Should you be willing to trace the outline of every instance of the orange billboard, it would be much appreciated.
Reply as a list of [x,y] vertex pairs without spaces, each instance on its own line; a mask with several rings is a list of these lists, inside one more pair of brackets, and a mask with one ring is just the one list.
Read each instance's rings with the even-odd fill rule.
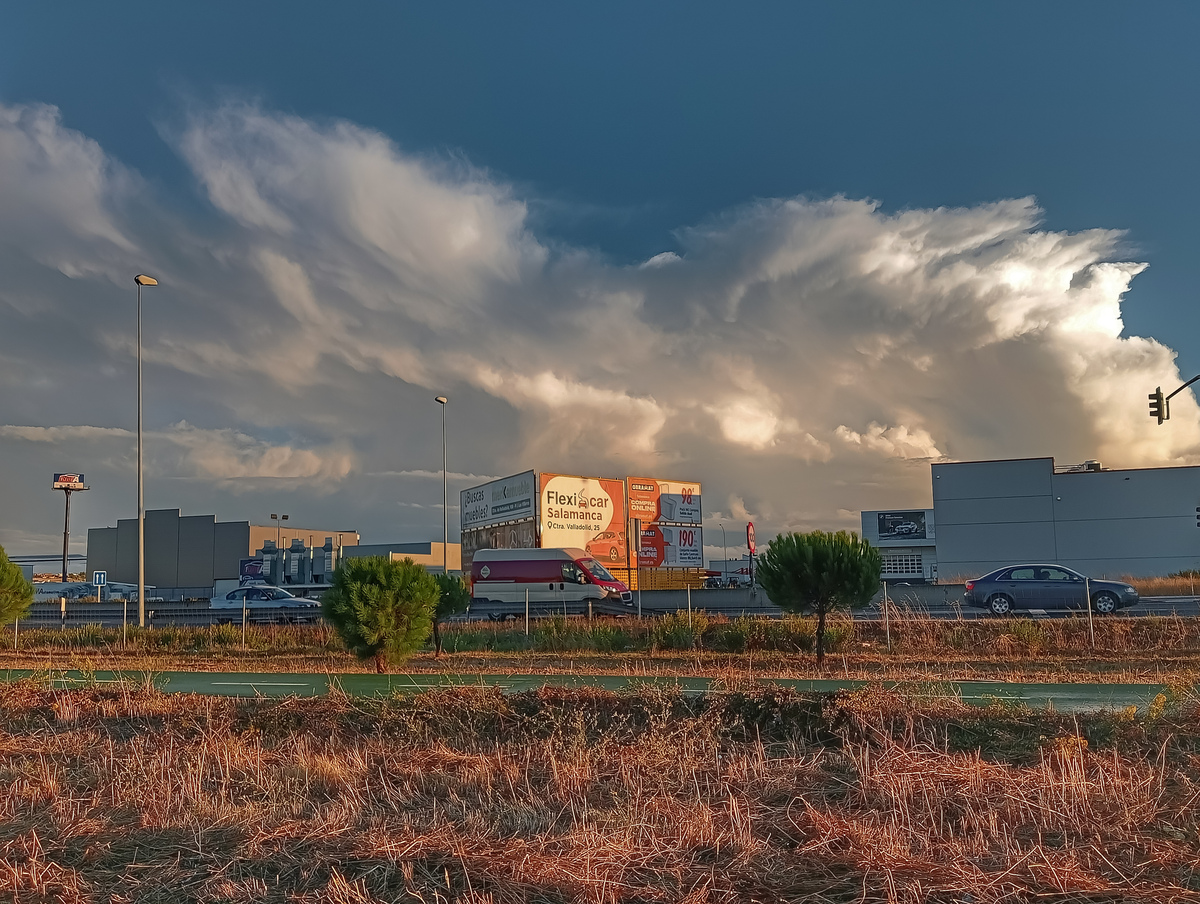
[[626,568],[628,561],[626,527],[625,481],[621,480],[541,473],[539,477],[539,514],[540,544],[542,548],[579,548],[606,564]]

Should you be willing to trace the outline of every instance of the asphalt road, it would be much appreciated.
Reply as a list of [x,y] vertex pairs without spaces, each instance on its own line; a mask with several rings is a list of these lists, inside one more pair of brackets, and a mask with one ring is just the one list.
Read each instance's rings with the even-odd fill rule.
[[[985,610],[961,606],[963,585],[889,586],[890,611],[908,611],[944,619],[989,617]],[[125,612],[120,605],[93,603],[68,603],[65,623],[58,605],[37,602],[20,624],[35,627],[80,626],[86,624],[98,624],[108,627],[120,627]],[[776,618],[781,616],[780,610],[767,602],[764,593],[751,598],[744,592],[698,591],[692,594],[693,609],[734,617],[743,615]],[[213,610],[203,602],[196,604],[156,604],[149,623],[155,626],[173,625],[206,625],[229,619],[240,625],[241,613],[236,610]],[[1118,617],[1171,616],[1200,617],[1200,597],[1144,597],[1137,606],[1119,611]],[[250,622],[268,624],[296,617],[316,621],[320,615],[310,610],[263,609],[250,612]],[[646,592],[642,612],[648,617],[678,611],[687,605],[682,595],[676,594],[662,602]],[[874,604],[855,612],[855,619],[882,620],[883,611],[878,596]],[[1032,618],[1058,617],[1083,614],[1077,610],[1052,611],[1028,610]],[[586,616],[586,607],[568,604],[567,615]],[[477,607],[472,613],[473,618],[487,618],[488,607]],[[136,606],[131,606],[127,616],[132,623],[137,622]],[[562,610],[556,608],[533,615],[561,614]],[[627,611],[629,615],[637,615],[635,607]]]
[[[648,684],[681,688],[684,693],[699,694],[713,690],[713,679],[694,677],[648,679],[614,675],[582,676],[567,675],[423,674],[414,675],[253,673],[195,672],[156,672],[149,676],[156,686],[168,692],[241,697],[319,696],[336,687],[353,696],[374,696],[453,687],[495,687],[508,694],[545,686],[602,688],[615,691]],[[958,696],[966,703],[983,706],[999,701],[1040,709],[1050,706],[1061,712],[1082,712],[1135,706],[1143,710],[1164,688],[1149,684],[1024,684],[961,681],[914,684],[885,682],[888,687],[902,689],[916,696]],[[54,671],[49,679],[57,689],[130,681],[141,684],[147,676],[141,673]],[[826,693],[862,688],[868,681],[766,679],[762,681],[806,692]],[[30,677],[45,679],[47,673],[28,670],[0,670],[0,680],[13,681]]]

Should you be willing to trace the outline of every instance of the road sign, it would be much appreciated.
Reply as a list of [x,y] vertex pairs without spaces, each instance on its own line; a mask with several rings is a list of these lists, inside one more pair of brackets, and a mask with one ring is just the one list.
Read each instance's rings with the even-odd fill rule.
[[752,555],[756,554],[756,545],[755,530],[753,522],[748,522],[746,530],[747,545],[750,553]]
[[107,585],[107,571],[95,571],[93,575],[92,585],[100,587]]

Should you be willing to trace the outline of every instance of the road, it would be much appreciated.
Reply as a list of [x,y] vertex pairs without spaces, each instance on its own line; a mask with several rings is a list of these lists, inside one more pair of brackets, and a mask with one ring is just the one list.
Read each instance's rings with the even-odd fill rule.
[[[168,692],[241,697],[320,696],[335,687],[353,696],[374,696],[455,687],[495,687],[508,694],[544,686],[601,688],[617,691],[648,684],[681,688],[684,693],[699,694],[712,690],[714,680],[701,677],[687,677],[650,679],[616,675],[580,676],[573,675],[419,674],[414,675],[254,673],[196,672],[155,672],[149,676],[156,686]],[[1000,701],[1039,709],[1051,706],[1061,712],[1079,712],[1135,706],[1143,710],[1164,687],[1150,684],[1018,684],[991,682],[958,681],[915,684],[884,682],[885,686],[901,689],[915,696],[957,696],[967,703],[981,706]],[[148,677],[142,673],[58,671],[50,679],[58,689],[130,681],[140,685]],[[813,679],[762,679],[763,684],[775,684],[803,692],[827,693],[861,688],[869,682]],[[26,678],[46,679],[46,671],[0,670],[0,680],[13,681]]]
[[[961,606],[962,584],[889,587],[891,611],[907,611],[944,619],[989,617],[984,610]],[[22,625],[40,627],[79,626],[89,623],[118,628],[127,612],[119,604],[68,603],[65,623],[58,605],[36,602]],[[781,616],[780,610],[769,603],[761,591],[753,597],[744,591],[708,590],[691,593],[692,609],[733,617],[744,615],[777,618]],[[174,625],[207,625],[230,619],[240,625],[241,613],[236,610],[213,610],[203,603],[157,603],[149,623],[155,626]],[[1200,597],[1174,597],[1145,597],[1137,606],[1121,611],[1119,617],[1169,616],[1200,617]],[[686,609],[688,599],[681,591],[644,593],[643,613],[650,617]],[[251,623],[273,623],[278,619],[297,616],[297,610],[264,610],[250,612]],[[872,605],[855,612],[855,619],[882,620],[883,612],[877,600]],[[1059,611],[1030,610],[1028,614],[1034,618],[1057,617],[1071,613]],[[567,605],[569,615],[585,615],[586,609]],[[475,618],[487,617],[488,608],[477,609],[472,613]],[[136,622],[136,606],[131,606],[127,617]],[[312,613],[300,610],[304,618],[320,618]],[[637,614],[636,605],[628,614]]]

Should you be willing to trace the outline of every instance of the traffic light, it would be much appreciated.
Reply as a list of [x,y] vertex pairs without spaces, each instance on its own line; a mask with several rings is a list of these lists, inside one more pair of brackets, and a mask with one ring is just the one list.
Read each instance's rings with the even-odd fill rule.
[[1150,416],[1157,419],[1159,425],[1169,418],[1169,403],[1164,397],[1161,387],[1156,387],[1156,392],[1148,395],[1149,400]]

